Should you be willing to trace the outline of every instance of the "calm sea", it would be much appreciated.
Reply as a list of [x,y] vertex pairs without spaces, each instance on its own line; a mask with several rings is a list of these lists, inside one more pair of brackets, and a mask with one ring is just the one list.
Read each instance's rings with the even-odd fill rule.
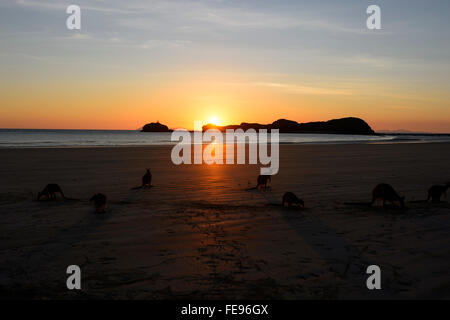
[[[171,133],[143,133],[133,130],[49,130],[17,129],[0,129],[0,148],[29,148],[44,147],[55,148],[66,147],[135,146],[158,145],[166,145],[177,144],[171,140]],[[428,135],[399,135],[393,134],[378,136],[348,135],[320,134],[280,134],[280,144],[332,144],[355,143],[415,143],[438,142],[450,141],[450,136]]]

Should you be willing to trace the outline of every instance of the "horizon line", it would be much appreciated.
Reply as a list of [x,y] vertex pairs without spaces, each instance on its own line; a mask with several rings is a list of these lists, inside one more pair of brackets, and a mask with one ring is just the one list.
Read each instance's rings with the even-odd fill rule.
[[[60,131],[118,131],[131,131],[140,132],[143,128],[135,129],[89,129],[69,128],[71,129],[65,128],[0,128],[0,130],[26,130],[33,131],[31,130]],[[406,129],[402,129],[394,130],[385,129],[383,130],[374,130],[375,133],[380,134],[398,134],[402,135],[415,134],[450,135],[450,132],[421,132],[411,131]],[[181,128],[174,129],[168,128],[173,131],[179,129],[184,129],[190,132],[194,132],[196,130]],[[142,132],[143,133],[162,133],[160,132]],[[321,132],[316,134],[322,134]],[[298,134],[303,134],[301,133],[295,133]],[[305,134],[307,133],[302,133]]]

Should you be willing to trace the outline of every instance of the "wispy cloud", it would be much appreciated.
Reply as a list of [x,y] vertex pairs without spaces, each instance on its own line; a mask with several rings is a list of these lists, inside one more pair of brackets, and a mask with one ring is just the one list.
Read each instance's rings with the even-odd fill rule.
[[285,83],[263,82],[258,82],[254,85],[278,89],[292,93],[302,94],[321,95],[351,95],[352,93],[351,91],[343,89],[328,88],[324,87],[312,86],[308,86],[292,84]]
[[[361,27],[350,27],[333,21],[303,16],[299,16],[299,11],[294,15],[287,12],[272,12],[262,11],[255,8],[251,9],[228,5],[224,6],[221,1],[178,1],[156,0],[144,1],[140,0],[122,1],[105,1],[93,0],[89,1],[79,0],[78,4],[82,9],[100,13],[121,15],[115,18],[118,24],[132,28],[149,28],[155,25],[155,17],[159,22],[165,21],[185,23],[184,28],[189,28],[189,24],[194,24],[198,23],[229,28],[279,29],[290,29],[295,28],[300,29],[326,31],[336,33],[364,34],[368,31]],[[44,1],[16,0],[12,2],[19,6],[43,10],[65,10],[68,4],[60,1]]]
[[[100,12],[107,13],[113,13],[128,14],[135,13],[138,11],[126,9],[114,7],[112,2],[110,3],[96,0],[92,0],[87,2],[82,0],[78,0],[77,3],[82,9]],[[27,7],[42,10],[61,10],[65,11],[68,5],[73,3],[66,3],[59,1],[45,1],[19,0],[15,0],[14,3],[22,7]],[[98,3],[98,5],[92,5],[92,3]]]

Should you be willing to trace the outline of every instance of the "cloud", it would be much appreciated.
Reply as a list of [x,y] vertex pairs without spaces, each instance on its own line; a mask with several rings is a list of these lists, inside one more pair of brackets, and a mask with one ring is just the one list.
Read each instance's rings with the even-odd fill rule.
[[[293,14],[289,12],[271,11],[264,11],[264,5],[260,8],[246,8],[228,5],[224,6],[221,1],[192,1],[142,0],[120,1],[78,0],[77,4],[83,9],[105,14],[121,15],[120,19],[115,18],[119,25],[137,29],[145,29],[155,26],[156,19],[159,23],[184,23],[185,30],[191,28],[190,24],[207,24],[225,28],[288,29],[296,28],[308,30],[316,30],[337,33],[366,34],[367,30],[362,27],[350,27],[329,20],[312,18],[297,12]],[[45,1],[15,0],[16,5],[43,10],[65,10],[68,4],[57,1]]]
[[[88,10],[106,13],[113,13],[128,14],[135,13],[136,11],[119,8],[115,8],[109,4],[105,2],[101,1],[91,1],[87,2],[78,0],[76,4],[80,6],[82,10]],[[33,8],[43,10],[61,10],[65,12],[66,8],[72,3],[63,3],[60,1],[45,1],[15,0],[15,3],[20,6],[25,7]],[[98,6],[94,6],[90,4],[94,2],[100,2]]]
[[327,88],[323,87],[309,86],[290,84],[283,83],[265,82],[258,82],[254,85],[273,88],[285,91],[292,93],[302,94],[321,95],[349,95],[353,94],[351,91],[340,89]]
[[85,40],[89,40],[94,38],[91,35],[83,33],[74,33],[74,34],[70,36],[70,39]]
[[[299,11],[294,14],[283,12],[266,12],[253,8],[251,9],[239,7],[225,6],[217,6],[217,2],[179,1],[166,1],[154,0],[154,1],[142,3],[138,11],[136,5],[133,9],[135,13],[140,15],[139,21],[136,21],[135,17],[126,17],[120,21],[121,25],[133,28],[140,28],[144,29],[155,25],[155,19],[169,21],[183,22],[187,25],[183,25],[184,30],[189,30],[193,27],[188,24],[207,24],[227,28],[277,29],[288,29],[297,28],[311,30],[324,30],[332,32],[336,32],[358,34],[364,34],[368,31],[364,28],[351,28],[331,21],[320,19],[312,19],[306,16],[300,16]],[[155,17],[148,19],[142,17],[151,13]]]

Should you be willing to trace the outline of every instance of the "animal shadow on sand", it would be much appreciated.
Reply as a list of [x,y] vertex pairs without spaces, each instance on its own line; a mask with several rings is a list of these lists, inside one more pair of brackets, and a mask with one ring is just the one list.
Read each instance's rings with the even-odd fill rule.
[[[262,195],[273,209],[297,234],[300,238],[312,248],[315,252],[326,264],[328,269],[323,269],[322,273],[332,272],[340,280],[342,285],[349,286],[353,288],[361,288],[361,294],[367,293],[367,289],[365,283],[367,279],[366,268],[370,265],[377,264],[367,257],[367,253],[368,245],[362,248],[352,244],[330,227],[314,214],[315,209],[310,207],[303,210],[298,210],[298,208],[291,208],[283,207],[274,196],[262,193]],[[384,270],[386,278],[392,278],[399,279],[395,269],[388,266]],[[382,292],[376,292],[377,296],[391,295],[393,291],[386,286]]]
[[[78,266],[83,270],[89,262],[88,252],[84,256],[84,262],[80,260],[80,254],[73,256],[72,250],[75,245],[81,243],[108,221],[111,217],[111,211],[118,211],[109,207],[104,214],[96,214],[88,200],[72,200],[72,205],[76,202],[81,204],[82,208],[86,208],[85,213],[79,217],[77,221],[71,225],[56,231],[48,237],[30,247],[22,248],[22,255],[26,257],[26,276],[29,282],[30,291],[24,292],[16,292],[24,298],[32,298],[36,295],[41,296],[45,296],[57,298],[71,293],[62,287],[50,285],[43,283],[49,281],[48,276],[52,279],[55,275],[48,273],[55,268],[63,270],[67,269],[66,261],[75,261]],[[35,200],[36,205],[40,208],[44,207],[67,206],[71,204],[66,201],[52,201],[48,200],[40,201]],[[76,208],[81,208],[78,204]]]

